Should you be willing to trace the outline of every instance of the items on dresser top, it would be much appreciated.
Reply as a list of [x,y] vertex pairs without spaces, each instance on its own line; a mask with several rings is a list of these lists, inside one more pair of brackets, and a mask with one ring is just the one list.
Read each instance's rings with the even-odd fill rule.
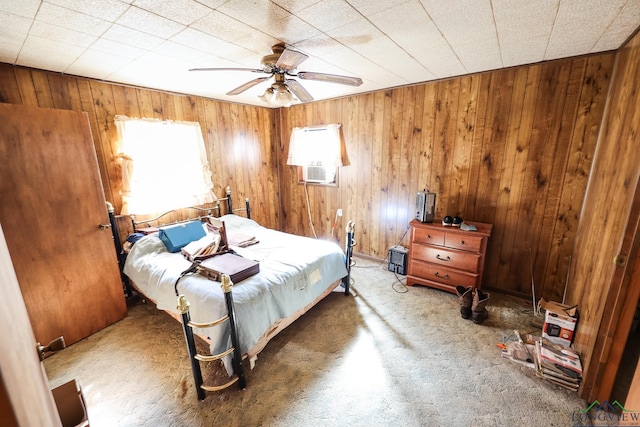
[[437,220],[432,223],[423,223],[414,219],[410,224],[411,228],[407,285],[413,285],[417,284],[436,288],[454,293],[457,286],[480,288],[482,283],[482,279],[487,243],[492,231],[492,225],[478,222],[464,222],[464,224],[475,227],[476,231],[467,231],[457,227],[446,226],[442,221]]

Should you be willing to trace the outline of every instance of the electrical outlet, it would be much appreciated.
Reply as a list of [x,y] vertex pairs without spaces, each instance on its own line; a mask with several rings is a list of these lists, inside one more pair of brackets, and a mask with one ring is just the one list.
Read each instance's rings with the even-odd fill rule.
[[337,215],[338,217],[342,217],[343,211],[342,213],[342,208],[338,208],[340,209],[337,209]]

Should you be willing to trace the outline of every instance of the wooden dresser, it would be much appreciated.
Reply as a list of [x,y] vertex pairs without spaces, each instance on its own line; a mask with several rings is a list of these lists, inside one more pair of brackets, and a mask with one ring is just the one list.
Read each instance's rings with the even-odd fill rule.
[[464,231],[457,227],[443,227],[441,219],[436,218],[433,223],[422,223],[416,220],[411,221],[409,258],[408,265],[407,285],[411,286],[416,284],[428,286],[455,293],[455,286],[460,285],[465,287],[472,286],[476,288],[481,287],[487,245],[493,226],[489,224],[474,222],[465,222],[475,226],[478,231]]

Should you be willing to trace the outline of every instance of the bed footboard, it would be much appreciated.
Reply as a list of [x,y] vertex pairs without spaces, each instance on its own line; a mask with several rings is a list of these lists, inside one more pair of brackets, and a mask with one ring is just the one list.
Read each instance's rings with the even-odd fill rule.
[[[178,299],[177,311],[182,315],[182,325],[193,374],[198,400],[204,400],[207,391],[220,391],[236,383],[242,389],[246,388],[246,381],[242,365],[242,355],[240,349],[233,300],[232,290],[233,284],[228,275],[221,275],[221,287],[224,292],[227,314],[221,318],[209,323],[197,323],[190,320],[189,303],[184,295],[179,294],[178,285],[181,278],[188,274],[194,274],[200,262],[195,261],[190,268],[181,273],[180,277],[175,281],[175,292]],[[196,350],[194,328],[207,328],[219,325],[227,321],[229,322],[231,338],[231,347],[220,354],[212,355],[201,355]],[[232,354],[233,375],[228,383],[212,386],[204,384],[200,362],[219,360]],[[345,296],[350,295],[350,287],[354,280],[350,277],[351,267],[355,265],[353,258],[353,247],[357,244],[354,238],[355,226],[354,221],[349,221],[346,230],[345,263],[347,274],[342,280]]]
[[[197,395],[199,400],[203,400],[206,396],[206,391],[219,391],[229,387],[237,382],[240,389],[246,388],[246,380],[244,374],[239,347],[235,315],[233,307],[233,301],[232,290],[233,284],[228,275],[222,275],[221,282],[221,286],[225,296],[225,301],[228,314],[212,322],[206,323],[196,323],[191,321],[189,310],[189,303],[184,295],[178,295],[178,302],[177,309],[180,313],[182,317],[182,322],[188,353],[190,359]],[[207,328],[219,325],[227,321],[230,322],[230,326],[232,346],[224,352],[214,355],[204,355],[197,352],[195,344],[195,338],[193,328]],[[234,374],[228,382],[220,385],[205,385],[203,380],[200,362],[207,362],[220,360],[230,354],[232,355],[232,363]]]

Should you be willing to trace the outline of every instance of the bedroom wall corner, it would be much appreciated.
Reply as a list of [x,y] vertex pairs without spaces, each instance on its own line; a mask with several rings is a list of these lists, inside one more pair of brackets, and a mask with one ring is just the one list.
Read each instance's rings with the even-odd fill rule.
[[274,203],[274,199],[279,193],[275,128],[275,114],[272,109],[231,103],[192,96],[167,93],[145,88],[126,86],[0,63],[0,102],[88,112],[89,119],[106,199],[114,205],[116,213],[120,213],[121,206],[117,135],[114,119],[115,115],[170,120],[196,121],[200,123],[213,175],[214,189],[217,195],[224,197],[226,187],[231,186],[235,209],[243,207],[245,198],[250,198],[253,217],[267,227],[280,228],[280,212],[279,203]]
[[311,236],[307,207],[307,192],[312,219],[319,238],[332,237],[336,209],[344,209],[339,231],[349,219],[356,221],[357,253],[379,260],[384,260],[394,244],[408,245],[407,226],[413,215],[416,192],[427,188],[437,194],[436,216],[459,215],[468,220],[494,224],[493,233],[489,241],[483,286],[531,300],[530,261],[533,265],[537,296],[552,300],[562,299],[584,196],[613,66],[614,53],[608,53],[565,59],[471,75],[343,98],[292,106],[282,110],[282,133],[284,141],[293,127],[341,123],[351,164],[341,168],[338,187],[298,185],[294,168],[286,166],[286,149],[279,157],[284,231]]
[[[574,345],[583,356],[584,378],[580,395],[587,400],[607,400],[618,365],[613,366],[626,341],[629,330],[627,325],[626,333],[620,330],[620,320],[634,314],[625,312],[629,296],[640,284],[631,282],[632,271],[640,267],[635,255],[639,249],[638,223],[640,219],[640,152],[637,148],[640,140],[637,130],[640,126],[640,95],[637,90],[640,85],[640,33],[636,35],[616,53],[616,62],[606,109],[602,122],[588,187],[577,233],[576,247],[567,296],[568,303],[577,304],[581,314],[574,341]],[[636,301],[628,310],[635,311]]]

